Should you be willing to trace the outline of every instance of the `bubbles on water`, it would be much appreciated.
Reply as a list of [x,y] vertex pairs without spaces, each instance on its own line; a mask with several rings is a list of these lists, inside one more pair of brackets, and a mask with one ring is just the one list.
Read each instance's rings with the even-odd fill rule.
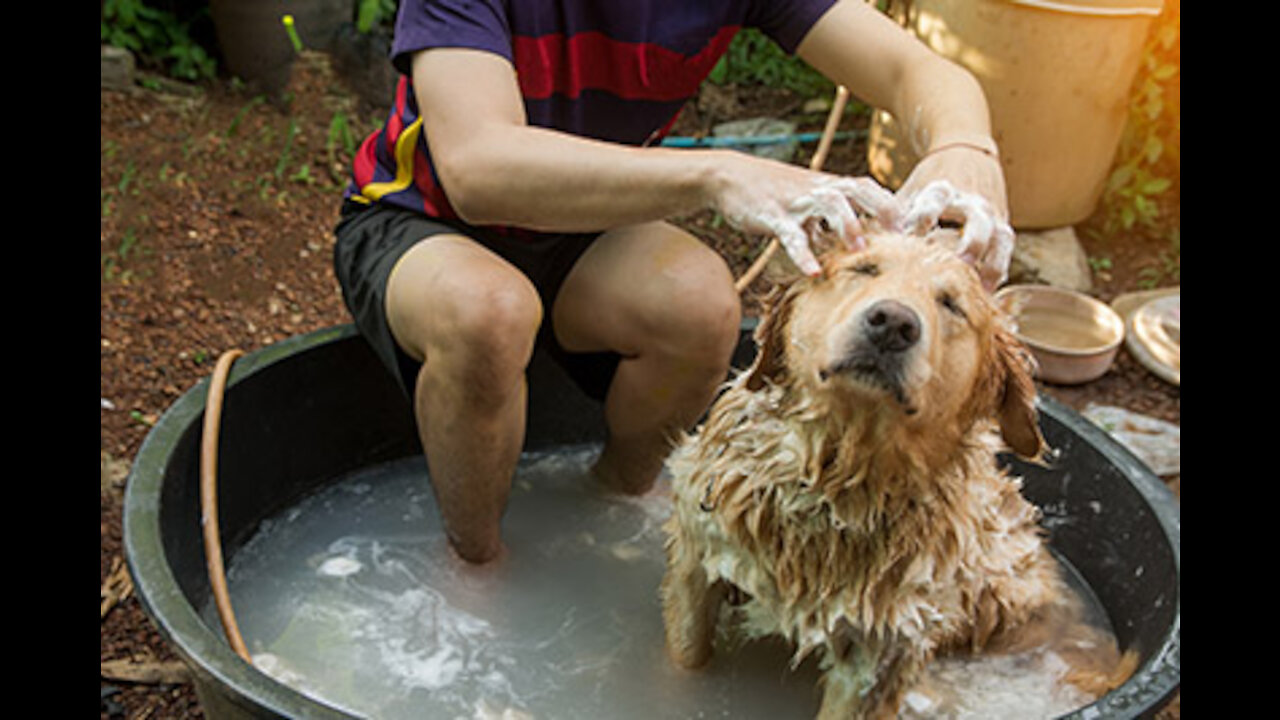
[[926,679],[905,698],[899,717],[903,720],[929,720],[940,718],[951,720],[1025,720],[1029,718],[1055,718],[1092,702],[1094,698],[1062,680],[1070,668],[1062,658],[1047,648],[1043,647],[1020,653],[988,656],[939,658],[930,666]]
[[346,577],[360,571],[364,567],[360,562],[344,555],[329,558],[322,562],[318,570],[319,575],[333,577]]

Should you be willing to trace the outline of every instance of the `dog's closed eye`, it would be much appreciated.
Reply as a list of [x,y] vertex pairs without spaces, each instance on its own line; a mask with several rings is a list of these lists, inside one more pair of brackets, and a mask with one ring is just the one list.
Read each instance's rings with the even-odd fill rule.
[[955,295],[947,291],[937,293],[937,300],[938,304],[951,313],[963,319],[968,319],[966,312],[959,302]]

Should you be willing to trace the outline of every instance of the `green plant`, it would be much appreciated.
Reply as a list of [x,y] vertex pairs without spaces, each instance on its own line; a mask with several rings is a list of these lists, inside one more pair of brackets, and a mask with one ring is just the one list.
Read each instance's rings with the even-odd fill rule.
[[357,7],[356,29],[362,34],[370,32],[374,26],[389,18],[394,18],[397,7],[397,0],[359,0]]
[[299,127],[295,119],[291,117],[289,123],[286,135],[284,146],[279,156],[273,172],[274,177],[278,180],[281,179],[288,163],[292,152],[295,139],[299,131]]
[[140,240],[134,228],[128,228],[124,232],[117,248],[101,256],[102,279],[107,282],[116,281],[127,284],[132,280],[135,274],[133,270],[125,267],[125,263],[129,261],[135,254],[146,254],[145,248],[138,244]]
[[296,53],[300,54],[304,51],[304,47],[296,30],[293,16],[289,14],[285,14],[282,18],[282,22],[286,31],[286,33]]
[[101,16],[101,42],[132,51],[142,64],[166,70],[173,77],[193,81],[212,78],[216,70],[216,61],[190,36],[189,27],[193,21],[181,22],[171,13],[147,6],[143,0],[104,0]]
[[344,113],[337,111],[332,117],[328,130],[326,145],[326,152],[329,157],[333,158],[337,149],[341,149],[348,157],[355,154],[356,146],[350,123]]
[[236,135],[239,127],[244,118],[253,108],[266,102],[266,97],[262,95],[258,95],[253,98],[237,111],[225,133],[225,137],[230,138]]
[[290,181],[300,184],[309,185],[314,185],[317,181],[315,177],[311,175],[311,167],[309,163],[303,163],[294,174],[289,177]]
[[1130,94],[1127,123],[1102,200],[1105,217],[1104,230],[1109,233],[1136,229],[1159,230],[1161,223],[1171,224],[1175,232],[1179,218],[1166,216],[1162,208],[1177,208],[1177,182],[1180,175],[1180,0],[1168,0],[1162,13],[1153,24],[1144,47],[1142,64]]
[[1166,250],[1159,253],[1157,257],[1158,265],[1144,267],[1139,272],[1138,285],[1140,289],[1152,289],[1168,283],[1180,284],[1180,228],[1174,228],[1169,234],[1170,247]]
[[727,51],[710,73],[708,79],[717,85],[736,84],[757,84],[788,89],[808,97],[814,97],[834,92],[834,84],[799,58],[788,54],[769,38],[755,29],[744,29],[735,36]]
[[133,180],[137,173],[135,165],[132,159],[127,161],[126,166],[121,175],[121,177],[116,186],[116,190],[120,195],[124,195],[128,193]]

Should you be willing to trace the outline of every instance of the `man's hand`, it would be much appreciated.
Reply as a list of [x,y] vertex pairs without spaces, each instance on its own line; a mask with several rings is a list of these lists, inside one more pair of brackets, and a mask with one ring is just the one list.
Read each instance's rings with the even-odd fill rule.
[[991,292],[1006,279],[1014,244],[1014,233],[1008,222],[1007,200],[1004,180],[1000,163],[993,153],[962,144],[940,149],[928,154],[920,161],[896,195],[906,208],[901,230],[925,236],[943,219],[963,225],[957,252],[977,270],[985,288]]
[[864,217],[889,226],[901,222],[900,201],[872,179],[835,176],[735,152],[726,156],[714,205],[731,226],[742,232],[776,237],[793,262],[807,275],[817,275],[820,268],[813,251],[813,245],[837,245],[854,251],[864,246]]

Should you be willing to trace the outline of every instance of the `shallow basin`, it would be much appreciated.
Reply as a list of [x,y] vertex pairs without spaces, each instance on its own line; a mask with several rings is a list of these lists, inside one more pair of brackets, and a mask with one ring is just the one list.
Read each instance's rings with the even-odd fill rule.
[[1085,294],[1052,286],[1031,284],[1006,286],[994,295],[996,302],[1011,317],[1015,335],[1030,348],[1037,361],[1037,378],[1059,384],[1079,384],[1093,380],[1104,374],[1111,365],[1125,336],[1125,324],[1118,314],[1107,305]]
[[[224,406],[219,496],[220,524],[229,567],[263,523],[362,469],[403,461],[421,454],[408,404],[365,344],[348,325],[300,336],[247,355],[233,367]],[[1138,672],[1121,687],[1071,716],[1085,718],[1146,717],[1162,706],[1180,684],[1180,510],[1170,492],[1138,460],[1075,412],[1042,396],[1042,428],[1057,455],[1048,468],[1010,461],[1025,479],[1025,494],[1043,509],[1053,549],[1074,567],[1105,611],[1122,649],[1134,648],[1141,658]],[[274,679],[267,671],[243,662],[230,648],[216,619],[207,612],[211,599],[201,540],[198,482],[199,446],[207,381],[202,381],[176,402],[154,426],[135,459],[126,491],[124,534],[128,562],[138,595],[156,627],[193,670],[199,699],[209,717],[339,718],[352,715]],[[600,408],[577,391],[553,363],[536,354],[531,371],[527,448],[532,451],[600,442],[604,433]],[[746,364],[753,351],[745,325],[737,364]]]

